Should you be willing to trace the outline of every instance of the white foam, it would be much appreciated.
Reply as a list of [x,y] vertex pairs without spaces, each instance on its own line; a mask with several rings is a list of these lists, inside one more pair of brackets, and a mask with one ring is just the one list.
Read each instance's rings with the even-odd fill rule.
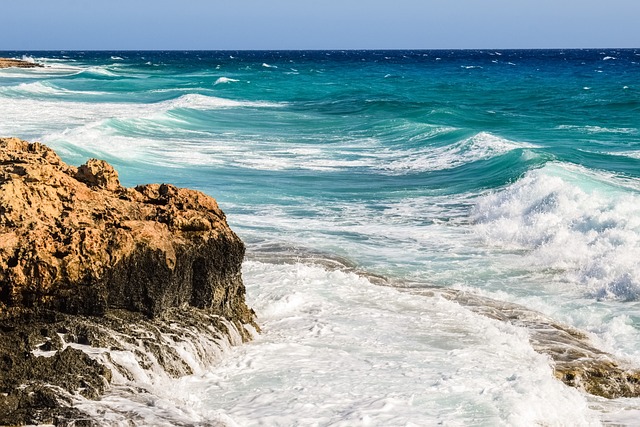
[[210,109],[229,108],[247,107],[256,108],[268,107],[275,108],[282,107],[283,104],[260,101],[241,101],[192,93],[183,95],[176,99],[162,102],[157,104],[163,109],[186,108],[204,110]]
[[481,132],[471,137],[443,147],[429,147],[413,151],[402,157],[391,161],[381,166],[381,169],[396,173],[417,172],[449,169],[479,160],[483,160],[502,155],[515,149],[530,148],[536,148],[534,144],[511,141],[486,132]]
[[[63,348],[70,347],[80,350],[109,368],[113,374],[110,387],[99,401],[86,400],[80,396],[69,396],[74,402],[74,406],[94,417],[102,423],[113,425],[129,425],[132,421],[139,425],[164,425],[168,426],[198,423],[218,425],[219,421],[227,419],[213,414],[207,415],[208,410],[201,413],[193,411],[193,398],[176,392],[182,382],[189,381],[205,373],[207,368],[220,362],[224,355],[230,353],[232,345],[238,345],[242,341],[235,326],[224,319],[220,319],[229,333],[229,337],[214,338],[214,334],[210,335],[202,334],[197,328],[181,327],[174,323],[170,325],[165,324],[161,334],[154,325],[147,329],[143,326],[138,326],[139,339],[132,340],[130,336],[110,331],[109,338],[116,341],[120,350],[93,347],[63,341]],[[170,367],[167,373],[154,353],[146,350],[145,340],[159,341],[163,345],[174,348],[176,354],[166,353],[161,356]],[[194,373],[186,376],[189,372],[184,364]],[[162,347],[158,347],[158,351],[164,351]],[[172,360],[177,355],[180,360]]]
[[64,94],[64,90],[54,88],[45,82],[39,82],[27,83],[21,83],[15,86],[6,86],[0,87],[0,93],[5,94],[10,94],[14,95],[18,94],[35,95],[59,95]]
[[[576,390],[567,388],[555,379],[547,359],[532,350],[525,330],[474,314],[452,302],[376,286],[354,274],[301,264],[277,265],[246,261],[243,270],[249,303],[257,312],[263,331],[254,342],[225,350],[216,364],[194,375],[174,380],[145,369],[136,371],[137,363],[130,352],[115,352],[113,362],[135,374],[133,379],[115,378],[115,386],[99,401],[77,400],[76,406],[113,425],[119,425],[129,421],[144,425],[209,424],[231,426],[328,424],[339,426],[362,425],[460,425],[474,423],[489,425],[539,425],[598,424],[598,414],[588,408],[586,398]],[[194,353],[193,349],[183,348],[180,353]],[[90,350],[97,358],[101,351]]]
[[118,74],[107,68],[110,66],[91,66],[89,67],[84,69],[83,72],[93,73],[91,74],[106,76],[111,77],[115,77],[119,76]]
[[262,67],[267,68],[279,68],[276,66],[272,65],[265,63],[264,64],[263,62]]
[[4,77],[26,79],[41,79],[47,77],[59,77],[76,75],[82,72],[83,68],[71,65],[54,63],[54,64],[47,63],[46,67],[26,68],[10,68],[0,69],[0,78]]
[[86,95],[103,95],[107,94],[106,92],[92,91],[77,91],[56,87],[53,83],[39,81],[38,82],[28,83],[23,83],[13,86],[6,86],[0,87],[0,95],[19,96],[39,95],[56,96],[66,96],[75,95],[79,96]]
[[488,244],[529,251],[521,261],[530,268],[556,271],[570,283],[578,286],[598,299],[637,299],[640,295],[640,265],[636,262],[640,255],[640,198],[634,190],[639,184],[622,180],[615,180],[609,175],[603,176],[579,167],[555,164],[529,173],[517,182],[503,190],[489,195],[479,200],[473,217],[477,223],[475,230]]
[[597,415],[588,409],[584,397],[577,391],[566,387],[554,378],[546,358],[532,351],[524,330],[475,315],[454,303],[436,298],[430,299],[375,286],[357,275],[305,265],[274,265],[247,261],[243,269],[250,305],[256,309],[264,331],[255,342],[238,348],[203,377],[180,383],[177,394],[192,396],[198,413],[215,410],[242,426],[315,424],[340,426],[359,425],[420,425],[481,423],[488,425],[513,425],[597,423]]
[[567,125],[560,125],[556,127],[556,129],[565,130],[576,130],[585,133],[596,134],[603,133],[626,134],[630,134],[637,133],[639,129],[626,127],[622,128],[613,128],[597,126],[589,125],[585,126]]
[[240,80],[226,77],[219,77],[214,83],[214,85],[229,83],[238,82]]
[[606,154],[616,156],[620,156],[632,158],[636,159],[640,159],[640,150],[631,150],[627,151],[624,151],[606,152]]
[[[47,123],[47,128],[50,133],[59,132],[73,132],[78,130],[71,130],[81,126],[99,127],[103,120],[114,118],[147,118],[156,117],[165,118],[168,111],[179,108],[203,110],[230,108],[278,108],[285,104],[257,101],[241,101],[195,94],[185,94],[176,99],[147,104],[118,102],[86,102],[82,100],[83,92],[73,92],[52,88],[39,82],[20,86],[18,90],[39,91],[47,95],[55,95],[72,94],[76,100],[40,100],[16,97],[9,93],[0,92],[0,115],[3,119],[0,123],[0,135],[22,135],[26,137],[41,137],[42,123]],[[39,114],[32,114],[35,110]],[[88,93],[94,95],[100,93]]]

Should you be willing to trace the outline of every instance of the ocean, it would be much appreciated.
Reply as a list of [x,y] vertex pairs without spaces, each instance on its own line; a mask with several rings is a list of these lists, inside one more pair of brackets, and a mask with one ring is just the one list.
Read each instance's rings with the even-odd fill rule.
[[194,363],[194,375],[176,379],[163,372],[139,372],[115,385],[101,401],[79,401],[77,405],[110,425],[255,426],[501,426],[638,425],[640,399],[603,399],[567,386],[554,377],[551,358],[533,349],[528,328],[489,318],[432,291],[444,289],[520,305],[548,319],[583,330],[593,345],[640,369],[640,50],[242,51],[0,52],[0,57],[24,58],[46,64],[46,69],[0,69],[0,135],[42,142],[54,148],[66,162],[78,166],[92,156],[112,163],[126,186],[159,181],[196,189],[216,197],[231,226],[248,246],[243,271],[249,305],[255,309],[262,333],[244,346],[222,346],[214,364]]

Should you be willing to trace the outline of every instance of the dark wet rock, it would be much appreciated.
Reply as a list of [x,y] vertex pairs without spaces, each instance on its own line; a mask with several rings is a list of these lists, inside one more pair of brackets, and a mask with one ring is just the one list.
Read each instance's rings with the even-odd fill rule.
[[[77,394],[89,399],[96,399],[104,392],[111,378],[111,371],[81,351],[70,347],[60,351],[54,349],[61,346],[60,338],[55,334],[55,328],[48,324],[25,324],[7,325],[5,322],[0,343],[0,425],[13,425],[51,423],[61,424],[66,421],[84,418],[82,414],[71,406],[70,396]],[[50,352],[47,357],[37,356],[38,350],[42,353]]]
[[[245,289],[240,275],[245,246],[227,224],[225,216],[214,199],[202,193],[165,184],[152,184],[129,188],[122,187],[116,171],[107,162],[92,159],[78,168],[66,165],[49,147],[12,138],[0,139],[0,424],[51,423],[60,425],[89,423],[73,405],[77,399],[96,399],[108,388],[114,374],[127,379],[127,367],[119,366],[109,355],[109,351],[131,351],[141,367],[157,365],[171,376],[190,374],[193,370],[174,348],[175,340],[188,339],[207,342],[209,347],[195,347],[199,360],[208,360],[207,352],[224,339],[237,343],[251,338],[250,330],[257,330],[253,312],[245,303]],[[87,348],[100,348],[87,355]]]

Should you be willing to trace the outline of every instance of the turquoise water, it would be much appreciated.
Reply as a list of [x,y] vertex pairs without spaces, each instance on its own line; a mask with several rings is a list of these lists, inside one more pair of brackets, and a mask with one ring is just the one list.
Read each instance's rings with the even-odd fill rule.
[[[640,367],[640,50],[536,50],[524,51],[55,52],[30,52],[28,56],[49,66],[34,70],[0,69],[0,134],[41,141],[55,148],[67,162],[78,165],[93,156],[113,162],[124,185],[163,181],[198,189],[216,197],[232,226],[249,246],[244,275],[249,297],[265,330],[254,343],[231,351],[217,366],[174,385],[193,398],[177,401],[159,387],[151,394],[175,411],[156,411],[146,420],[152,424],[214,422],[230,425],[501,425],[630,423],[640,402],[634,400],[602,401],[558,384],[545,357],[534,353],[523,330],[480,317],[452,303],[399,291],[407,288],[450,287],[518,303],[586,331],[598,346]],[[106,405],[126,418],[137,409],[133,400]],[[388,287],[353,271],[386,277]],[[0,56],[22,58],[23,52],[0,52]]]

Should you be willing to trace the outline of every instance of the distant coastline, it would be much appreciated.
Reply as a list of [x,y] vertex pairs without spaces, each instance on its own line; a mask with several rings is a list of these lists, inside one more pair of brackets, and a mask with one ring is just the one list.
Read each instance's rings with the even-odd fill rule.
[[9,68],[13,67],[20,68],[37,68],[44,67],[44,65],[37,63],[24,60],[13,59],[7,58],[0,58],[0,68]]

